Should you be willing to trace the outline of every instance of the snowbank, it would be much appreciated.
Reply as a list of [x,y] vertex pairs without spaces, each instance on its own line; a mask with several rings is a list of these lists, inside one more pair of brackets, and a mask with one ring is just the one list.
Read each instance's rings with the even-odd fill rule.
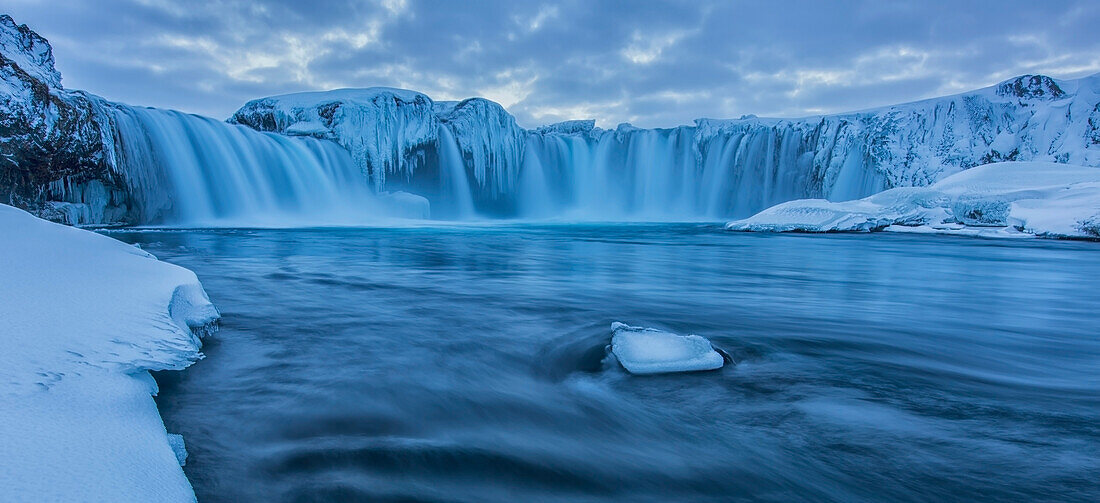
[[633,327],[615,321],[612,325],[612,352],[627,371],[633,374],[648,374],[698,371],[719,369],[723,366],[724,360],[707,339],[696,335],[682,336],[650,328]]
[[152,255],[106,236],[45,221],[10,206],[0,205],[0,264],[0,338],[4,349],[0,354],[0,486],[3,499],[13,501],[192,501],[195,497],[183,473],[152,398],[157,387],[147,370],[182,369],[201,357],[197,331],[208,330],[219,316],[192,271],[156,260]]
[[748,218],[727,223],[729,230],[774,232],[893,231],[917,231],[1007,236],[1025,234],[1047,237],[1100,238],[1100,168],[1040,162],[1003,162],[973,168],[948,177],[927,187],[904,187],[887,190],[863,199],[841,202],[812,199],[791,201],[774,206]]

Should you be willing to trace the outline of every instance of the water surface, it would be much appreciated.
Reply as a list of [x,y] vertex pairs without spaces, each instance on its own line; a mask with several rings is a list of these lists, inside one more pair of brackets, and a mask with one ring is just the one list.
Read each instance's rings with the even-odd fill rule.
[[[929,501],[1100,501],[1100,316],[1100,244],[1035,240],[1009,241],[910,235],[763,235],[726,233],[710,225],[564,225],[379,229],[120,231],[109,235],[138,244],[161,258],[194,269],[224,316],[222,331],[205,343],[207,358],[182,373],[161,373],[160,407],[169,431],[184,434],[190,455],[185,469],[201,501]],[[633,377],[603,359],[613,320],[703,335],[732,354],[737,363],[715,372],[648,377]]]

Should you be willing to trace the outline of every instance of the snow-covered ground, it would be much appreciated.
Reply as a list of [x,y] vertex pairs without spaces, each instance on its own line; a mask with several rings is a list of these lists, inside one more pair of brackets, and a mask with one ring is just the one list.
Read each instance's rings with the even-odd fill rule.
[[898,187],[858,200],[835,202],[819,199],[796,200],[776,205],[748,218],[727,223],[727,229],[741,231],[786,232],[891,231],[914,232],[936,232],[1008,237],[1033,235],[1045,237],[1100,238],[1100,168],[1041,162],[1004,162],[985,165],[957,173],[927,187]]
[[0,448],[0,483],[5,501],[192,501],[195,497],[178,461],[180,438],[166,432],[152,397],[158,389],[148,370],[182,369],[201,357],[200,342],[194,332],[208,330],[219,316],[192,271],[160,261],[146,252],[103,235],[44,221],[16,208],[0,204],[0,328]]

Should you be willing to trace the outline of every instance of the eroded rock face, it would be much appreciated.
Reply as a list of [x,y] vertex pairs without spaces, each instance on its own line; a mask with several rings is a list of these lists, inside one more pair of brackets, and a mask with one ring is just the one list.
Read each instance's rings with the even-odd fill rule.
[[127,212],[124,180],[111,169],[113,136],[109,121],[103,113],[100,98],[81,92],[64,91],[48,42],[24,25],[16,25],[11,16],[3,15],[0,19],[0,201],[36,212],[40,215],[73,224],[86,223],[91,219],[123,220]]

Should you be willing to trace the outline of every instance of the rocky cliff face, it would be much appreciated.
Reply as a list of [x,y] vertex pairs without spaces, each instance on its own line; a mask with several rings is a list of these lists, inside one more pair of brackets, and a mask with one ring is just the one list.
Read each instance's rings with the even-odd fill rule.
[[100,99],[86,93],[68,91],[62,88],[60,75],[54,67],[54,59],[48,42],[24,25],[16,25],[11,16],[1,15],[0,20],[0,200],[53,219],[70,223],[108,222],[124,219],[127,212],[125,181],[113,169],[113,135],[109,120],[104,115]]

